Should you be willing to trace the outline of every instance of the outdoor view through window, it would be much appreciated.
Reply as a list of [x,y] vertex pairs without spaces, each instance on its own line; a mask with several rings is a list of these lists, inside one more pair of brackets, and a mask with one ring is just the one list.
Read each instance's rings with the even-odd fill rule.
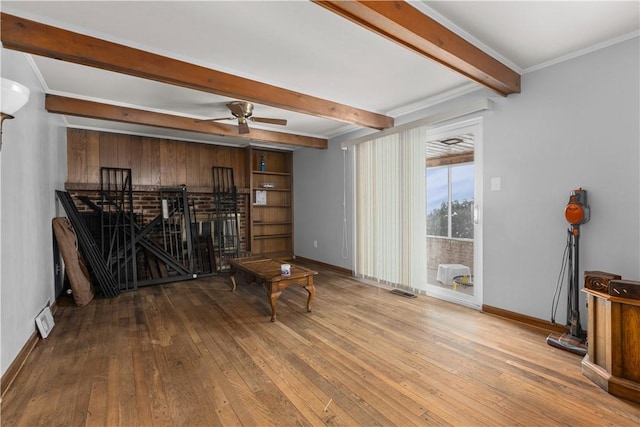
[[474,191],[474,163],[465,163],[456,165],[428,168],[426,169],[427,235],[454,238],[473,239],[474,224],[473,219]]

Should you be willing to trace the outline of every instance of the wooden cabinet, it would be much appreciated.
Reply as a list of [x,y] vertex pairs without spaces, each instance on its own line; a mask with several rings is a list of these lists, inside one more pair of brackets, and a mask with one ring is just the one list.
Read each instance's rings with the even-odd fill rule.
[[640,403],[640,300],[615,297],[588,289],[583,289],[588,299],[588,353],[582,361],[582,370],[583,374],[609,393],[635,402]]
[[[293,164],[291,152],[250,148],[248,157],[250,175],[249,180],[251,197],[249,245],[251,253],[272,257],[293,258]],[[260,168],[263,160],[264,167]]]

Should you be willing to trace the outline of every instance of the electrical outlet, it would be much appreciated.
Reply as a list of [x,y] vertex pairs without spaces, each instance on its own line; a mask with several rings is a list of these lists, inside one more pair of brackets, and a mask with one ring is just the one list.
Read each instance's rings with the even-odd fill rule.
[[315,240],[313,242],[313,247],[316,248],[318,247],[318,242],[319,241]]

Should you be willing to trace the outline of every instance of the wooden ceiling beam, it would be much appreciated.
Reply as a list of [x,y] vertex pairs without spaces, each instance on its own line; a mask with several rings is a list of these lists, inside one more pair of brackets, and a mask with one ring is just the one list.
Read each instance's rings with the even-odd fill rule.
[[470,152],[453,154],[445,155],[439,157],[429,158],[426,159],[425,164],[426,167],[435,167],[456,164],[474,162],[474,152],[472,151]]
[[260,142],[275,143],[290,146],[324,149],[328,148],[328,141],[324,139],[287,133],[270,131],[252,128],[248,134],[239,134],[237,126],[214,122],[204,122],[191,118],[131,108],[55,95],[47,94],[45,100],[45,107],[47,112],[90,118],[136,124],[208,134]]
[[493,90],[503,96],[521,92],[520,75],[467,41],[404,1],[366,1],[354,0],[348,1],[340,0],[334,1],[312,0],[317,4],[367,29],[385,37],[411,50],[438,62]]
[[0,37],[4,48],[10,49],[111,71],[160,82],[271,106],[283,109],[380,130],[393,127],[395,121],[390,117],[256,81],[141,50],[77,33],[7,14],[1,13]]

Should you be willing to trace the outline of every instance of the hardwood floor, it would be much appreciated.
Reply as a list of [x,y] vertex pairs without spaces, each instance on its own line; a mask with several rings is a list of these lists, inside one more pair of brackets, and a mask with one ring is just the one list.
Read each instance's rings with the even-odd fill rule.
[[290,286],[278,300],[278,322],[270,322],[270,306],[262,288],[241,283],[233,294],[221,276],[146,288],[111,299],[98,299],[83,307],[75,307],[70,300],[60,301],[51,336],[38,344],[2,401],[2,426],[126,426],[179,425],[183,426],[360,425],[552,426],[623,426],[640,424],[640,405],[610,396],[581,374],[580,357],[545,344],[546,332],[427,297],[407,299],[320,268],[312,313],[306,313],[306,290]]

